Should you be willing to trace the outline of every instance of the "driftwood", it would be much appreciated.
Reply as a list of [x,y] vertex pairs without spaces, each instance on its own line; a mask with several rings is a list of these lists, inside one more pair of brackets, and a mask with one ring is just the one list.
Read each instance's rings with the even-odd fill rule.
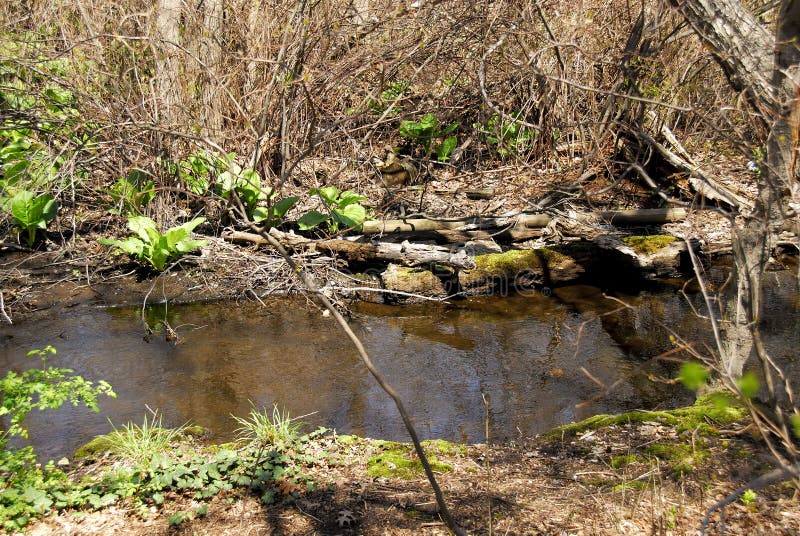
[[[296,250],[319,251],[346,256],[350,261],[384,260],[407,266],[414,266],[433,263],[441,264],[461,269],[472,269],[476,264],[463,248],[458,249],[426,244],[415,244],[405,241],[401,243],[379,242],[363,242],[342,239],[314,240],[272,229],[268,232],[285,247]],[[257,234],[242,232],[231,232],[222,236],[226,240],[236,242],[247,242],[263,246],[269,242],[263,237]]]
[[[546,227],[555,219],[547,214],[522,214],[514,217],[470,217],[453,220],[439,220],[423,218],[405,219],[400,220],[368,221],[363,223],[363,233],[367,235],[402,232],[406,233],[438,231],[475,231],[506,228],[519,230]],[[660,224],[684,220],[687,211],[678,207],[668,209],[643,209],[608,211],[596,213],[578,214],[570,217],[580,222],[587,223],[604,222],[616,225]]]

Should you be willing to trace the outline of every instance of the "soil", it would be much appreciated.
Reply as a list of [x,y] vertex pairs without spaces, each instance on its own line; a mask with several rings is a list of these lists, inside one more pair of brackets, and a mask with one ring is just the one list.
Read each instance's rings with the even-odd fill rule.
[[[726,426],[709,433],[695,429],[680,433],[670,426],[648,422],[610,425],[571,436],[537,438],[504,445],[449,446],[435,450],[438,461],[451,465],[453,470],[436,474],[455,519],[469,534],[538,535],[696,534],[708,508],[746,482],[770,469],[770,462],[747,423]],[[33,524],[29,534],[106,534],[129,535],[175,534],[220,535],[439,535],[449,533],[437,513],[431,489],[422,475],[409,479],[386,476],[371,477],[367,473],[367,459],[386,448],[385,443],[332,434],[318,440],[319,461],[306,468],[321,491],[301,493],[297,500],[265,507],[255,497],[239,493],[217,496],[208,503],[205,515],[170,526],[170,514],[194,512],[202,504],[186,497],[171,496],[160,509],[152,508],[146,520],[123,505],[96,512],[63,512]],[[797,535],[800,531],[800,507],[796,489],[786,482],[758,490],[749,500],[737,500],[725,508],[724,533],[731,535]],[[710,534],[721,534],[723,529],[718,512],[711,517]],[[684,455],[675,457],[669,454],[671,447]]]

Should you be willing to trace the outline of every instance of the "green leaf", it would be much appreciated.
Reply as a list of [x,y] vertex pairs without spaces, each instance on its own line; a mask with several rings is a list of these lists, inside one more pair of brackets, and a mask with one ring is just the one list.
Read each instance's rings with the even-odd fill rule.
[[682,365],[680,371],[679,376],[682,383],[688,388],[692,390],[697,390],[705,384],[709,376],[710,372],[705,366],[697,362],[687,362]]
[[793,427],[794,434],[799,440],[800,438],[800,414],[794,414],[790,416],[790,421]]
[[144,243],[151,244],[157,240],[160,234],[154,221],[148,217],[142,216],[130,216],[127,225],[130,230],[138,235]]
[[199,240],[188,238],[181,241],[176,244],[176,250],[182,253],[189,253],[203,247],[207,246],[207,240]]
[[118,247],[121,250],[126,253],[137,256],[141,256],[144,250],[145,244],[138,238],[134,237],[130,237],[123,241],[102,238],[98,239],[98,242],[104,245],[109,245]]
[[362,206],[358,204],[349,204],[341,210],[338,209],[333,211],[337,219],[347,228],[357,228],[363,223],[366,218],[366,209]]
[[369,201],[367,198],[350,190],[342,192],[336,204],[339,208],[343,208],[351,204]]
[[298,228],[303,231],[312,229],[323,223],[328,220],[329,216],[321,213],[315,210],[312,210],[299,218],[297,222],[298,224]]
[[46,513],[54,502],[47,496],[46,492],[29,486],[25,488],[23,497],[26,502],[32,506],[37,513],[42,514]]
[[745,373],[742,377],[737,380],[737,384],[744,398],[751,399],[757,394],[760,386],[759,380],[753,372],[750,371]]
[[273,212],[276,218],[282,219],[286,214],[294,205],[300,198],[297,196],[291,196],[285,198],[278,202],[273,206]]
[[339,189],[333,186],[329,186],[318,189],[313,189],[309,192],[311,196],[312,195],[319,195],[324,201],[330,205],[335,204],[339,196]]
[[452,136],[447,138],[437,147],[436,152],[437,156],[437,160],[441,162],[446,162],[457,145],[457,136]]

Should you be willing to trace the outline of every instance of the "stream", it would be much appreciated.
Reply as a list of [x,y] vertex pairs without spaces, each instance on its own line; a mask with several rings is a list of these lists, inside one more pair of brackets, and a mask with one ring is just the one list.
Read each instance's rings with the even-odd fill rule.
[[[389,306],[362,303],[353,307],[353,323],[378,367],[398,391],[423,437],[469,442],[485,442],[485,396],[489,404],[490,441],[507,441],[534,435],[559,425],[600,413],[673,407],[691,402],[692,394],[681,386],[652,380],[674,378],[677,364],[652,358],[671,349],[670,329],[699,348],[712,344],[709,323],[692,312],[704,308],[701,294],[681,291],[683,282],[659,282],[636,291],[608,293],[621,301],[607,299],[599,288],[577,285],[521,296],[473,298],[448,304]],[[300,296],[268,298],[263,306],[251,302],[149,307],[144,316],[151,326],[166,320],[180,338],[169,342],[162,327],[145,341],[141,309],[76,306],[0,327],[0,371],[28,369],[40,364],[26,352],[52,345],[59,351],[49,364],[71,368],[89,380],[108,380],[119,397],[100,399],[100,413],[69,406],[57,411],[31,413],[27,421],[31,441],[43,459],[64,457],[95,436],[131,421],[141,424],[149,408],[162,412],[164,425],[198,424],[210,430],[210,441],[234,439],[236,424],[230,415],[246,416],[253,406],[271,409],[273,404],[308,423],[372,437],[401,440],[407,437],[395,407],[368,374],[350,343],[333,322]],[[800,373],[796,357],[800,341],[800,304],[795,273],[777,272],[768,275],[763,336],[774,357],[796,379]]]

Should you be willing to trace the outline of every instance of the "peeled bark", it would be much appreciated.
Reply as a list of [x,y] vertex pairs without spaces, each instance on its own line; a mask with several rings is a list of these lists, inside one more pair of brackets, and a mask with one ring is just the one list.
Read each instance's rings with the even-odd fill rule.
[[800,35],[800,1],[782,0],[775,37],[737,0],[671,0],[671,4],[679,11],[713,52],[733,88],[742,91],[769,131],[767,143],[767,162],[762,166],[758,197],[752,210],[732,227],[732,242],[735,262],[734,273],[738,295],[727,305],[721,353],[723,367],[728,375],[735,378],[741,375],[745,364],[753,351],[753,330],[757,329],[760,316],[761,280],[769,257],[774,231],[781,227],[787,217],[795,217],[789,204],[793,197],[797,200],[796,156],[798,125],[798,70],[800,55],[796,44]]
[[769,111],[776,109],[772,83],[774,35],[738,0],[669,0],[673,6],[692,27],[700,38],[711,50],[733,88],[744,93],[753,106],[766,117]]

